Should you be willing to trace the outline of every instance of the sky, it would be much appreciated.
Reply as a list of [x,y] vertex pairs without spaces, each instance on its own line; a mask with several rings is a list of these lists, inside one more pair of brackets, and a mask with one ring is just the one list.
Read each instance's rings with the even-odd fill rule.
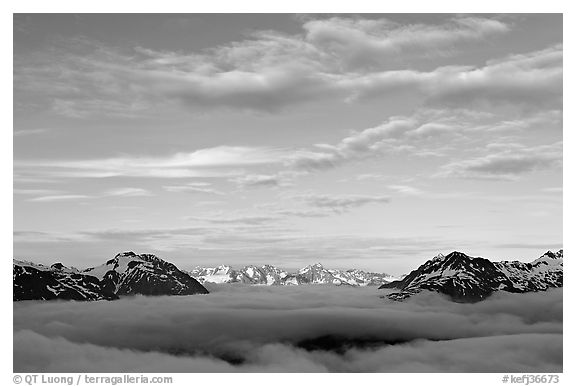
[[14,19],[14,257],[49,264],[58,261],[81,268],[98,265],[123,250],[156,254],[183,268],[198,266],[269,264],[292,270],[318,261],[331,268],[357,268],[394,274],[406,273],[433,256],[455,250],[493,260],[533,260],[547,250],[562,248],[562,16],[557,14],[340,14],[336,15],[246,14],[15,14]]

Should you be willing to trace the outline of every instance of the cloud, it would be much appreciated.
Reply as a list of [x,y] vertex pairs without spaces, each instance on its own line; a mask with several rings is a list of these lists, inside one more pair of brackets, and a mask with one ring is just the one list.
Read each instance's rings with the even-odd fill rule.
[[296,151],[287,157],[286,162],[287,165],[296,169],[309,170],[327,169],[336,167],[350,161],[366,158],[381,153],[381,147],[384,141],[388,139],[392,141],[401,137],[409,131],[417,129],[418,123],[413,119],[406,117],[392,117],[382,124],[378,126],[357,132],[343,139],[337,145],[324,145],[311,150]]
[[392,95],[406,89],[421,96],[430,105],[435,106],[468,107],[473,106],[482,110],[487,106],[498,108],[504,105],[515,107],[524,107],[524,111],[533,111],[537,109],[562,108],[562,89],[563,73],[562,64],[563,52],[562,45],[555,45],[542,50],[510,56],[502,59],[489,61],[483,66],[443,66],[430,71],[404,70],[394,70],[361,74],[341,78],[339,87],[353,92],[349,96],[354,99],[372,98]]
[[542,191],[549,193],[562,193],[563,191],[563,187],[550,187],[548,188],[543,188]]
[[63,192],[58,190],[50,189],[26,189],[14,188],[13,190],[13,194],[16,195],[51,195],[62,194]]
[[406,90],[430,103],[468,106],[472,103],[499,105],[503,103],[533,107],[544,106],[561,106],[562,80],[562,45],[557,45],[541,50],[489,61],[483,66],[442,66],[428,70],[396,70],[401,66],[407,68],[417,68],[415,60],[450,54],[459,45],[502,35],[514,27],[496,18],[466,16],[452,18],[436,24],[413,23],[407,24],[396,23],[383,18],[338,17],[308,20],[302,24],[302,32],[290,35],[271,31],[256,31],[244,39],[197,52],[162,52],[143,47],[123,50],[80,38],[56,42],[48,49],[30,54],[15,55],[15,100],[34,93],[34,97],[42,99],[56,113],[78,118],[105,114],[126,118],[141,116],[157,109],[171,109],[177,106],[206,109],[223,108],[272,112],[312,100],[338,100],[350,103],[366,98],[394,97],[399,91]]
[[101,178],[122,176],[127,177],[182,178],[196,177],[227,176],[241,174],[241,168],[265,164],[275,164],[284,152],[278,149],[232,146],[220,146],[211,148],[200,149],[189,153],[178,153],[163,157],[138,157],[134,156],[113,158],[60,161],[39,160],[35,161],[15,161],[16,168],[52,176],[76,178]]
[[[294,169],[304,171],[324,170],[337,167],[351,162],[378,157],[403,155],[408,154],[415,157],[438,157],[455,150],[456,145],[460,146],[470,140],[473,135],[477,137],[485,131],[479,125],[479,121],[486,125],[485,117],[479,117],[470,111],[458,109],[420,109],[410,116],[392,116],[379,125],[362,130],[354,131],[334,145],[325,144],[313,146],[313,148],[295,151],[285,157],[285,164]],[[374,174],[365,174],[357,177],[361,179],[373,178],[382,179]]]
[[237,224],[258,225],[272,222],[276,222],[281,220],[278,216],[270,215],[218,215],[220,216],[208,217],[200,217],[192,216],[186,218],[190,220],[210,223],[217,224]]
[[182,193],[201,193],[219,195],[226,195],[223,192],[210,188],[199,186],[195,184],[187,184],[185,185],[177,185],[163,186],[163,189],[169,192]]
[[49,190],[36,189],[20,190],[21,191],[15,190],[15,193],[24,194],[50,194],[43,196],[36,197],[26,200],[30,202],[57,202],[62,201],[85,200],[106,198],[113,197],[143,197],[152,196],[153,194],[146,189],[129,187],[123,187],[107,190],[100,194],[96,195],[74,194],[56,194]]
[[527,147],[519,145],[511,147],[507,150],[497,153],[493,153],[480,157],[447,164],[442,167],[442,171],[438,175],[444,177],[448,177],[482,179],[497,179],[512,180],[517,179],[519,175],[542,170],[557,169],[562,167],[562,143],[556,143],[551,145],[544,145],[532,147]]
[[280,186],[283,182],[280,176],[276,175],[245,175],[247,176],[242,176],[235,179],[234,181],[240,185],[246,187],[275,187]]
[[28,201],[33,202],[57,202],[62,201],[81,200],[88,199],[92,198],[92,196],[76,194],[66,194],[64,195],[53,195],[36,197],[28,200]]
[[303,27],[306,31],[306,40],[328,52],[350,66],[357,67],[366,67],[393,62],[395,55],[409,54],[422,56],[427,55],[441,54],[443,49],[452,49],[455,44],[467,41],[481,40],[489,37],[503,34],[509,31],[510,27],[505,23],[497,20],[477,17],[456,17],[442,24],[437,25],[416,23],[403,25],[384,18],[376,19],[351,18],[343,17],[333,17],[326,19],[312,20],[305,23]]
[[126,187],[124,188],[118,188],[109,190],[104,192],[103,196],[106,197],[131,197],[150,196],[153,194],[146,189],[140,188]]
[[425,193],[421,190],[417,188],[411,186],[403,185],[389,185],[388,188],[399,193],[407,195],[416,196],[424,194]]
[[315,209],[314,210],[306,209],[280,209],[273,212],[283,216],[298,217],[309,218],[326,217],[334,214],[334,211],[319,210]]
[[296,195],[292,197],[295,199],[300,200],[311,206],[322,208],[327,208],[337,212],[347,211],[351,208],[358,207],[373,203],[388,203],[391,199],[386,196],[354,195],[331,195],[307,193],[309,194]]
[[23,130],[25,129],[19,130],[14,130],[13,135],[15,137],[19,137],[31,135],[40,134],[50,131],[50,129],[46,128],[38,128],[34,129],[29,129]]
[[379,298],[384,293],[373,288],[349,288],[329,286],[277,287],[215,286],[210,295],[185,297],[131,297],[112,302],[14,302],[14,372],[112,372],[116,371],[193,372],[290,372],[294,371],[409,372],[562,372],[562,289],[556,289],[540,293],[517,294],[499,293],[482,302],[474,304],[456,304],[437,294],[423,293],[405,302],[398,303]]
[[549,243],[512,243],[498,244],[494,246],[497,248],[504,248],[521,249],[544,250],[554,250],[563,248],[563,243],[551,242]]

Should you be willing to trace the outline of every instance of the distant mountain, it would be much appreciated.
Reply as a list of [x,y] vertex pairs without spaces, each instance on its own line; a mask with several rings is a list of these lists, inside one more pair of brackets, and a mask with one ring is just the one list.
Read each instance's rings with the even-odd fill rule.
[[236,270],[229,266],[223,265],[213,268],[197,267],[188,273],[202,283],[238,283],[264,285],[293,285],[316,284],[350,285],[355,286],[380,285],[396,280],[395,278],[387,274],[366,272],[358,269],[353,269],[345,271],[334,269],[327,269],[318,263],[313,265],[309,265],[296,272],[291,273],[271,265],[264,265],[260,267],[252,265],[246,266],[240,269]]
[[453,300],[463,302],[472,302],[482,300],[496,291],[505,291],[518,293],[544,290],[555,287],[563,287],[563,249],[555,253],[549,251],[539,258],[529,263],[524,263],[517,261],[492,262],[486,259],[478,257],[471,257],[456,251],[445,256],[441,254],[428,261],[407,275],[403,279],[384,284],[378,288],[388,288],[401,290],[387,296],[395,300],[402,300],[424,290],[434,291],[449,295]]
[[124,295],[183,295],[204,294],[208,293],[205,287],[188,274],[178,269],[175,265],[150,254],[144,254],[138,255],[133,252],[125,252],[117,255],[103,265],[83,270],[68,268],[58,262],[50,267],[32,263],[13,260],[13,300],[45,300],[56,299],[79,300],[112,300]]
[[54,264],[50,267],[25,261],[13,260],[13,301],[26,300],[51,300],[56,299],[79,300],[109,300],[118,299],[118,297],[114,292],[104,288],[100,280],[92,276],[81,273],[75,269],[68,268],[59,263]]

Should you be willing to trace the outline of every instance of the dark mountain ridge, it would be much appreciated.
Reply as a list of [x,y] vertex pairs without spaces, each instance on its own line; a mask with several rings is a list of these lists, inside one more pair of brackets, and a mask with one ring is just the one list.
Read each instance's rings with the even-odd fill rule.
[[132,252],[122,252],[100,266],[81,270],[66,267],[60,263],[56,263],[49,267],[39,264],[17,260],[13,260],[13,300],[50,300],[55,299],[78,300],[115,300],[120,296],[135,295],[182,295],[207,294],[208,290],[195,279],[172,264],[152,254],[143,254],[139,255]]
[[524,263],[517,261],[509,261],[493,262],[487,259],[479,257],[471,257],[463,253],[455,251],[445,256],[439,255],[429,260],[400,280],[384,284],[378,288],[396,289],[401,290],[387,296],[393,300],[402,300],[424,290],[439,292],[450,296],[454,301],[465,302],[481,301],[496,291],[503,291],[519,293],[545,290],[549,288],[562,287],[563,283],[563,249],[555,253],[550,251],[530,263]]

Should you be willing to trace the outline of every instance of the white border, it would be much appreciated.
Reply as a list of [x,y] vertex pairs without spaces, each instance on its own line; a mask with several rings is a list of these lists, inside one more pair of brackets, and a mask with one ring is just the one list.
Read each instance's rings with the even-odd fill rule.
[[[573,203],[574,191],[574,113],[570,103],[574,101],[573,94],[572,69],[576,68],[574,61],[572,36],[576,36],[574,31],[573,2],[554,0],[531,2],[484,0],[471,4],[462,0],[392,1],[357,0],[337,3],[333,1],[290,0],[282,3],[260,0],[237,0],[186,1],[166,0],[155,2],[116,0],[102,0],[90,2],[51,0],[26,0],[16,1],[3,1],[0,25],[4,49],[12,54],[12,13],[172,13],[306,13],[476,13],[564,13],[564,88],[566,104],[564,129],[564,248],[568,253],[566,282],[564,293],[567,300],[564,305],[564,372],[561,376],[561,384],[576,384],[572,364],[574,357],[574,314],[572,305],[574,281],[571,261],[573,257],[574,217],[576,210]],[[175,384],[192,384],[222,382],[246,385],[256,382],[293,383],[304,384],[319,383],[350,384],[363,382],[439,385],[463,384],[472,385],[501,385],[502,374],[294,374],[288,375],[270,374],[220,374],[216,375],[184,374],[174,374]],[[2,70],[2,139],[0,143],[2,185],[1,239],[3,261],[2,302],[8,311],[2,321],[3,342],[8,342],[12,332],[11,281],[8,277],[11,271],[8,265],[12,254],[12,139],[13,116],[12,95],[12,61],[7,55],[0,63]],[[3,344],[2,349],[2,384],[12,384],[12,345]]]

